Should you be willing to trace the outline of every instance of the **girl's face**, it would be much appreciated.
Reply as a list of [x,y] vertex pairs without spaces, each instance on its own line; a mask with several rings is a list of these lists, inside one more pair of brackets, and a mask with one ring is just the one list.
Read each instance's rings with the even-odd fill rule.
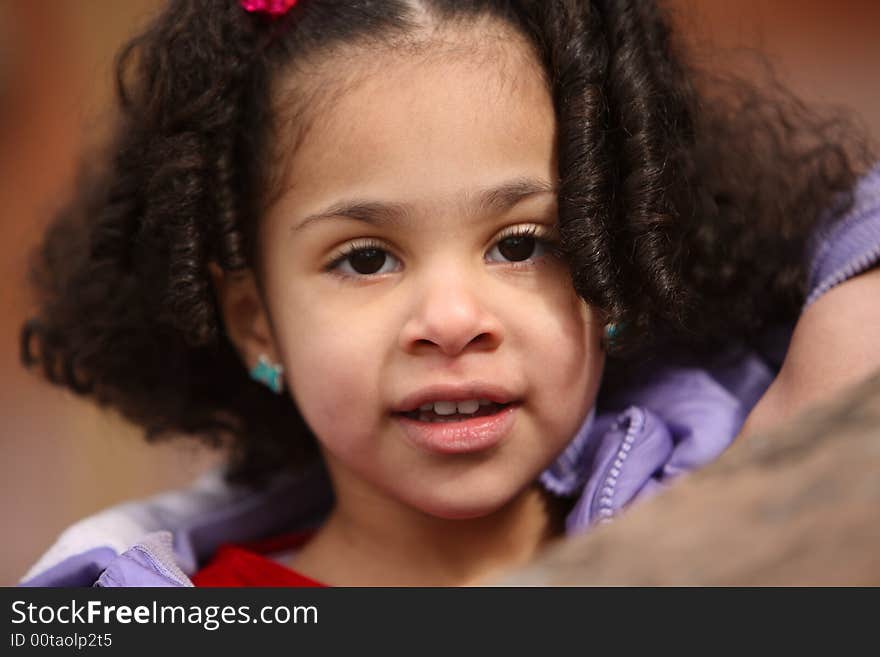
[[[308,130],[290,139],[283,189],[261,226],[262,281],[273,355],[284,365],[286,385],[320,443],[336,489],[400,504],[443,518],[477,517],[493,512],[522,492],[565,448],[592,406],[601,376],[600,317],[575,295],[566,266],[551,252],[556,220],[555,121],[551,99],[537,64],[522,41],[509,34],[503,39],[476,41],[473,35],[448,35],[444,47],[408,55],[371,52],[360,76],[350,74],[358,59],[345,59],[349,76],[333,76],[333,64],[319,70],[320,92]],[[309,82],[291,75],[291,85]]]

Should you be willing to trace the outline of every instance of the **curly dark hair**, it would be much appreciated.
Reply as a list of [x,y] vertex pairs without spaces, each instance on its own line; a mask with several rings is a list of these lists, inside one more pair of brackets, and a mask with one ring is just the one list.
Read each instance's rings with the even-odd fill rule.
[[844,142],[851,133],[845,121],[823,119],[787,94],[698,74],[680,55],[667,17],[653,1],[630,0],[307,0],[277,19],[245,13],[236,0],[175,0],[122,51],[117,64],[119,124],[103,165],[84,174],[79,193],[50,227],[33,269],[42,305],[22,331],[22,360],[41,367],[48,380],[90,396],[145,427],[148,438],[185,434],[232,446],[232,478],[254,484],[281,468],[295,467],[318,457],[314,437],[289,396],[277,396],[251,380],[223,329],[208,269],[211,262],[230,272],[255,263],[255,227],[271,192],[270,147],[277,120],[271,112],[272,84],[289,64],[346,43],[368,44],[415,31],[426,15],[436,22],[491,16],[513,27],[527,39],[544,68],[558,118],[559,216],[562,245],[577,293],[624,329],[613,345],[608,377],[626,371],[628,360],[670,341],[701,346],[756,338],[767,326],[796,319],[805,294],[805,248],[813,227],[825,213],[845,210],[862,162]]

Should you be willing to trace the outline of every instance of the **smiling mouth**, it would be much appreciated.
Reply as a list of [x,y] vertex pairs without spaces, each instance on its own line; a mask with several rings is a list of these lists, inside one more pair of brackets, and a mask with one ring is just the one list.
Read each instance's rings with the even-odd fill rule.
[[481,405],[475,413],[456,413],[444,415],[438,414],[432,410],[423,410],[417,409],[410,412],[400,413],[396,413],[396,415],[420,422],[431,423],[446,423],[459,422],[480,417],[496,415],[513,404],[503,404],[492,402],[486,405]]

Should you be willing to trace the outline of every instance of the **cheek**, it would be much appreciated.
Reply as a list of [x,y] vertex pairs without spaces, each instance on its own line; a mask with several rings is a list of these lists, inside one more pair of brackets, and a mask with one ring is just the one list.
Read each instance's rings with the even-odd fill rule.
[[547,289],[557,290],[554,294],[544,295],[539,305],[533,341],[540,342],[542,369],[547,377],[560,386],[573,386],[579,383],[583,385],[591,372],[604,361],[600,343],[601,330],[599,313],[591,308],[579,298],[567,280]]
[[592,406],[600,384],[604,362],[604,353],[600,346],[601,326],[600,313],[587,306],[569,287],[565,293],[546,297],[539,321],[535,323],[533,338],[534,351],[539,357],[531,359],[532,379],[536,384],[536,394],[542,406],[549,414],[548,423],[559,424],[560,433],[564,434],[577,426]]
[[294,399],[304,418],[319,438],[330,436],[348,436],[371,429],[375,421],[376,409],[380,404],[377,380],[382,352],[377,345],[365,344],[365,337],[361,332],[354,334],[351,323],[335,315],[326,308],[307,313],[289,313],[280,319],[277,328],[288,384]]

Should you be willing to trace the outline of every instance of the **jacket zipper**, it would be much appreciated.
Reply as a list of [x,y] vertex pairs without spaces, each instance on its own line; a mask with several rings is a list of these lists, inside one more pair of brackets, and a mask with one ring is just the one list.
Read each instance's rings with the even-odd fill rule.
[[626,434],[615,456],[615,460],[608,466],[603,474],[603,480],[598,499],[594,499],[592,516],[601,524],[610,522],[614,516],[613,500],[620,475],[637,437],[643,432],[646,418],[643,410],[637,407],[632,407],[627,412],[627,421]]

